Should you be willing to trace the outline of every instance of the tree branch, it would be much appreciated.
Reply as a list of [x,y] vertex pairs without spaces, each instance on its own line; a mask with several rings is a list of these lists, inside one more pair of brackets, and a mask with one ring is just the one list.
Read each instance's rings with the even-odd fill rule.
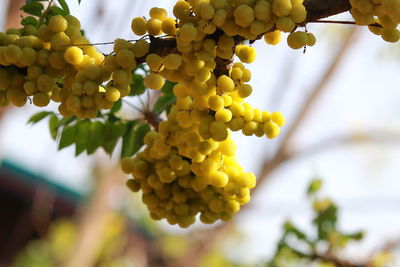
[[305,0],[303,3],[307,11],[307,15],[306,22],[316,21],[317,20],[328,17],[348,11],[352,8],[351,7],[349,0]]

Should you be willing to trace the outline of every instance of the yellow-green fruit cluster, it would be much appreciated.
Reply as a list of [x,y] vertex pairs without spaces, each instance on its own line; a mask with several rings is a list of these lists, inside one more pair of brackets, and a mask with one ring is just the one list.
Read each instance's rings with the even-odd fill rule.
[[[171,224],[178,224],[182,227],[187,227],[195,222],[196,215],[200,214],[200,220],[204,223],[212,223],[219,219],[228,220],[239,211],[240,206],[248,202],[250,198],[250,189],[254,187],[256,180],[253,174],[243,172],[234,155],[234,147],[231,139],[221,143],[209,141],[200,141],[201,137],[197,133],[197,138],[201,143],[191,142],[189,138],[196,136],[195,132],[182,131],[178,126],[174,129],[169,121],[164,128],[168,128],[159,133],[151,131],[145,136],[146,149],[133,158],[124,158],[121,163],[123,171],[133,175],[133,179],[127,181],[127,185],[134,192],[142,190],[142,199],[147,206],[153,219],[159,220],[165,218]],[[184,156],[179,150],[187,145],[188,153]],[[180,142],[179,148],[168,143]],[[187,134],[186,141],[176,139],[182,137]],[[176,138],[168,137],[169,134],[176,135]]]
[[298,32],[293,32],[288,35],[287,42],[288,46],[292,48],[293,49],[300,49],[306,46],[312,46],[315,44],[316,40],[315,36],[311,33],[301,32],[303,31],[296,31]]
[[[352,6],[351,13],[357,25],[368,25],[369,30],[373,33],[382,37],[382,39],[388,42],[397,42],[400,38],[400,31],[397,29],[400,22],[400,2],[396,0],[350,0],[351,6]],[[378,24],[380,26],[375,26],[374,24]]]
[[[88,41],[81,33],[80,23],[78,19],[70,15],[64,16],[56,15],[51,17],[46,24],[42,24],[39,28],[29,25],[19,29],[12,29],[4,33],[0,33],[0,56],[1,74],[7,77],[0,88],[5,90],[7,99],[16,106],[24,106],[29,96],[34,105],[41,107],[48,105],[51,100],[60,103],[59,110],[63,116],[68,117],[74,114],[81,118],[94,118],[100,108],[111,108],[113,102],[106,98],[112,94],[108,88],[104,88],[100,85],[111,78],[111,72],[103,65],[104,57],[94,46],[90,45]],[[2,105],[7,101],[1,101]]]
[[[253,47],[240,44],[231,36],[225,33],[216,37],[208,37],[212,32],[209,24],[201,24],[206,20],[213,20],[214,4],[222,10],[228,9],[228,3],[223,1],[198,4],[179,0],[174,8],[174,14],[178,19],[176,36],[177,50],[165,56],[150,52],[144,58],[150,70],[144,82],[149,89],[160,89],[164,79],[177,82],[172,91],[176,97],[176,104],[171,108],[166,121],[160,122],[157,132],[150,132],[145,138],[146,148],[133,159],[123,159],[122,165],[125,172],[133,174],[134,178],[127,183],[133,191],[142,190],[144,203],[148,206],[152,217],[156,219],[166,218],[171,224],[178,224],[185,227],[193,223],[195,214],[201,213],[200,218],[204,223],[211,223],[218,219],[227,220],[250,199],[249,190],[256,185],[254,174],[244,172],[235,157],[236,145],[230,137],[230,132],[240,130],[246,135],[266,136],[270,138],[276,137],[284,123],[284,117],[278,112],[262,111],[242,102],[252,93],[252,88],[248,83],[251,78],[251,72],[241,63],[236,63],[221,71],[217,67],[216,61],[220,59],[230,60],[235,53],[243,63],[251,63],[256,59],[256,53]],[[139,20],[143,27],[143,19],[135,19],[133,30],[137,34],[145,32],[138,30]],[[200,15],[195,17],[191,16],[191,10]],[[167,14],[157,9],[157,13]]]

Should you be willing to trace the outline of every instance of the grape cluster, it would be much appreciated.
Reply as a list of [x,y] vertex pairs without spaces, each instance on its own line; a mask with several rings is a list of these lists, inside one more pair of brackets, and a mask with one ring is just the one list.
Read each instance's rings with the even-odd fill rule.
[[382,39],[388,42],[395,42],[399,41],[400,37],[400,32],[397,28],[400,21],[400,2],[396,0],[350,0],[352,8],[350,11],[357,25],[363,25],[368,26],[369,30],[376,35],[380,35]]

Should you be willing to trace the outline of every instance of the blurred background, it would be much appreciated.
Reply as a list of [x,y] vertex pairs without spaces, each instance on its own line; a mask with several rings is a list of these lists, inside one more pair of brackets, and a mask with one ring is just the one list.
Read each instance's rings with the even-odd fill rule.
[[[320,193],[331,198],[339,208],[338,228],[348,232],[363,230],[365,235],[361,242],[349,243],[340,254],[342,258],[367,264],[382,250],[391,251],[385,266],[399,266],[400,219],[400,73],[400,44],[388,44],[365,29],[347,25],[314,23],[306,27],[317,36],[317,44],[305,51],[288,49],[285,40],[273,48],[260,40],[254,44],[258,52],[256,62],[247,66],[252,72],[253,93],[247,100],[253,107],[271,111],[280,110],[288,120],[281,135],[275,140],[233,134],[238,146],[238,157],[245,170],[257,174],[258,184],[251,201],[231,222],[208,225],[197,224],[189,229],[183,229],[150,219],[139,195],[131,193],[123,184],[127,178],[119,170],[117,158],[110,158],[101,152],[89,157],[82,155],[75,157],[73,147],[57,151],[57,144],[51,139],[46,120],[32,126],[25,122],[40,109],[28,104],[22,108],[2,108],[0,126],[0,266],[260,266],[264,266],[273,256],[282,232],[282,226],[288,218],[306,233],[313,235],[312,217],[313,213],[305,192],[310,181],[315,178],[321,179],[324,185]],[[86,34],[91,42],[109,42],[117,38],[136,39],[130,29],[131,18],[138,16],[148,16],[148,10],[155,5],[171,11],[175,1],[83,0],[79,6],[77,0],[69,0],[71,13],[80,19]],[[21,0],[0,0],[0,23],[2,30],[12,27],[19,27]],[[112,44],[97,47],[105,53],[111,51]],[[351,20],[350,14],[343,14],[332,19]],[[56,106],[49,106],[47,110],[55,110]],[[304,266],[297,263],[285,266]],[[323,266],[320,261],[312,266]]]

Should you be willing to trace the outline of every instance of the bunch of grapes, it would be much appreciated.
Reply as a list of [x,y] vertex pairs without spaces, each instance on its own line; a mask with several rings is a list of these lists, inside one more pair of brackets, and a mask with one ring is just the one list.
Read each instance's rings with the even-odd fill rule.
[[357,25],[363,25],[368,26],[369,30],[376,35],[380,35],[382,39],[388,42],[395,42],[399,41],[400,37],[400,32],[397,28],[400,21],[400,1],[394,0],[350,0],[352,8],[350,11]]

